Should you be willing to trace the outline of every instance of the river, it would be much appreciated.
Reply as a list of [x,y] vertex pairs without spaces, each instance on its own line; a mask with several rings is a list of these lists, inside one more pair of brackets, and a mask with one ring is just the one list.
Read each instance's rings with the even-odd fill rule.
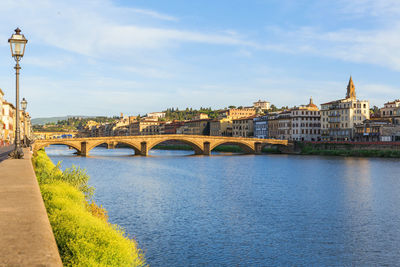
[[86,169],[91,178],[89,183],[96,188],[95,201],[107,209],[110,222],[122,226],[130,236],[135,238],[145,253],[146,259],[150,266],[369,266],[398,265],[400,261],[400,159],[322,157],[318,156],[212,154],[212,156],[192,156],[192,151],[171,151],[151,150],[149,157],[131,156],[132,150],[125,148],[110,150],[98,147],[91,151],[91,156],[86,158],[73,155],[73,151],[63,146],[51,146],[45,150],[55,164],[62,160],[62,169],[74,164]]

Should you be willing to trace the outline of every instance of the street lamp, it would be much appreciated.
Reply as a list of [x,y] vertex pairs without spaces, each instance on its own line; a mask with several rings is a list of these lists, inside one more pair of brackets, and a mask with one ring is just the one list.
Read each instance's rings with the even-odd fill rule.
[[8,41],[10,43],[11,53],[15,60],[16,64],[14,68],[16,71],[16,125],[15,142],[15,146],[14,150],[10,154],[11,157],[17,159],[23,158],[23,153],[20,142],[20,138],[19,115],[19,72],[21,68],[19,64],[20,59],[23,57],[27,40],[21,32],[20,28],[16,28],[14,33]]
[[24,147],[27,147],[27,143],[26,130],[26,111],[25,113],[27,106],[28,103],[25,98],[23,98],[21,102],[21,107],[23,111],[23,121],[24,125],[23,132],[23,141]]

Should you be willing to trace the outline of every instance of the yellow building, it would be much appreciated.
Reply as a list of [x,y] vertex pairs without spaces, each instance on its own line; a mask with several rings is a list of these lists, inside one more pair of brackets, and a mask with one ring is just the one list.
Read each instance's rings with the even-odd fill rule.
[[229,109],[220,111],[219,114],[220,118],[225,118],[233,120],[236,119],[242,118],[246,118],[252,116],[256,114],[256,110],[253,108],[232,108],[234,109]]
[[129,129],[130,135],[156,135],[160,133],[160,125],[163,122],[143,120],[145,121],[136,121],[132,123],[129,125]]
[[233,128],[232,120],[227,118],[222,118],[224,119],[216,119],[210,122],[210,135],[213,136],[232,136],[232,126]]
[[253,120],[256,116],[255,115],[245,118],[233,119],[232,122],[232,136],[235,137],[253,137],[254,135],[254,127]]

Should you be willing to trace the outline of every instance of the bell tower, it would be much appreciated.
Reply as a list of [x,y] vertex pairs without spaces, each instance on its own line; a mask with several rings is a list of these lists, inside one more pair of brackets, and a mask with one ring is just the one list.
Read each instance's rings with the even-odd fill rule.
[[347,89],[346,99],[353,98],[351,99],[356,99],[355,87],[351,76],[350,75],[350,79],[348,84]]

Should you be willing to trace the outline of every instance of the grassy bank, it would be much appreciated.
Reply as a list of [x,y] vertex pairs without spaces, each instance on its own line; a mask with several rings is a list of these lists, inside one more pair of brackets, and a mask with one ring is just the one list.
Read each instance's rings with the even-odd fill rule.
[[159,144],[155,146],[154,145],[153,149],[164,150],[193,150],[193,148],[191,146],[183,144]]
[[[180,144],[158,144],[152,149],[167,150],[193,150],[193,149],[190,145]],[[221,145],[217,147],[212,150],[216,152],[237,153],[243,153],[243,151],[239,146],[235,145]],[[263,154],[264,153],[277,154],[281,154],[281,153],[278,148],[266,148],[266,147],[262,149]]]
[[113,225],[107,222],[107,213],[103,208],[96,205],[92,199],[93,192],[93,188],[89,187],[87,182],[89,178],[85,171],[74,166],[62,172],[59,167],[54,165],[42,149],[33,159],[33,164],[50,221],[64,266],[145,266],[144,257],[134,240],[128,238],[124,231],[116,225]]
[[304,145],[301,149],[301,154],[304,155],[318,155],[335,156],[358,157],[375,157],[396,158],[400,158],[400,151],[394,150],[368,150],[334,149],[316,149],[309,145]]

